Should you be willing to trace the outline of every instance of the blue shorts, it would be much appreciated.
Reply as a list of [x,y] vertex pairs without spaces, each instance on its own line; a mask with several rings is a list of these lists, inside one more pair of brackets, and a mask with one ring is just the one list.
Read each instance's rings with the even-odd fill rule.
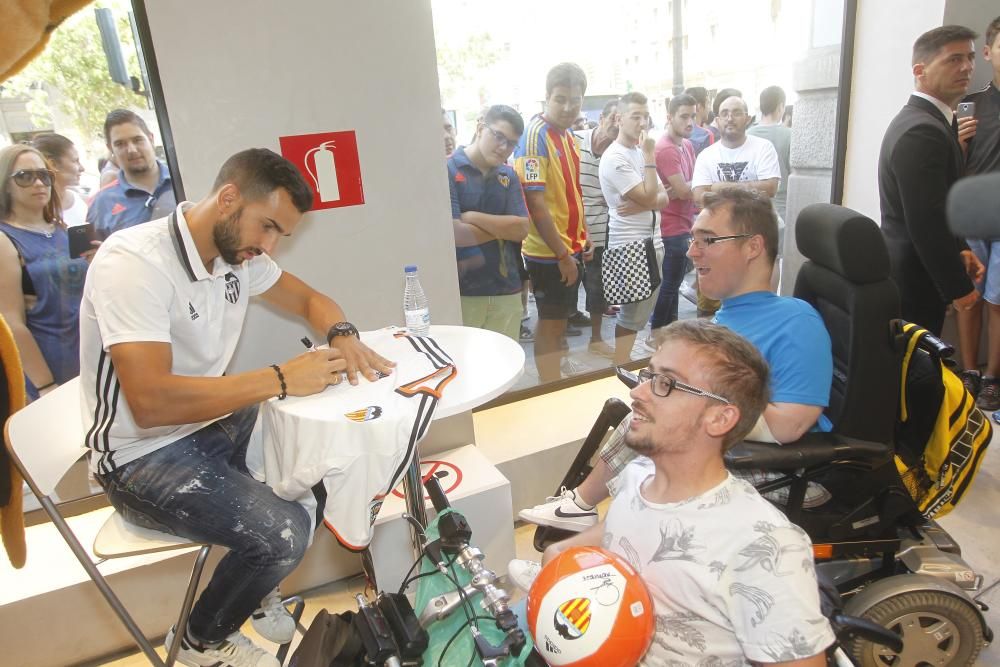
[[1000,305],[1000,240],[966,239],[969,247],[986,268],[985,278],[975,286],[987,302],[994,305]]

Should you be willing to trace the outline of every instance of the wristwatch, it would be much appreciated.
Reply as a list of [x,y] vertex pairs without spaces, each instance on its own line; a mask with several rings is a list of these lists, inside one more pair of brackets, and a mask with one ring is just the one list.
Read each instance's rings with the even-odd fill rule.
[[332,325],[327,334],[327,340],[328,344],[332,344],[333,339],[342,336],[354,336],[360,340],[360,336],[357,328],[351,323],[346,321],[342,321]]

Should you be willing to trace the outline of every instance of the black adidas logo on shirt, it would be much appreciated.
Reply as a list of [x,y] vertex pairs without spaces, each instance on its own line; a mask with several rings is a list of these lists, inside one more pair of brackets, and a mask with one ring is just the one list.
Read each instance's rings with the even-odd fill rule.
[[191,321],[193,321],[199,318],[199,314],[196,311],[191,303],[189,301],[189,312]]

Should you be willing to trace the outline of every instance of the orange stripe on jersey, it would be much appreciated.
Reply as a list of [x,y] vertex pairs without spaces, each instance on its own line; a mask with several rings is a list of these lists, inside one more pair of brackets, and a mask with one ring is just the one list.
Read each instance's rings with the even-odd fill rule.
[[[397,387],[396,391],[404,395],[411,396],[420,393],[428,394],[440,399],[445,386],[457,376],[457,368],[453,365],[447,365],[423,377],[401,386]],[[431,380],[442,375],[445,372],[449,372],[447,376],[442,378],[434,387],[423,386]]]
[[568,131],[559,135],[550,127],[550,134],[554,143],[558,142],[559,146],[558,154],[560,166],[563,176],[567,213],[566,229],[565,233],[574,253],[582,251],[582,239],[580,235],[580,226],[582,215],[582,193],[579,181],[579,159],[574,140]]
[[363,552],[369,545],[353,545],[345,540],[337,531],[328,520],[324,519],[323,522],[324,526],[329,530],[343,547],[353,552]]

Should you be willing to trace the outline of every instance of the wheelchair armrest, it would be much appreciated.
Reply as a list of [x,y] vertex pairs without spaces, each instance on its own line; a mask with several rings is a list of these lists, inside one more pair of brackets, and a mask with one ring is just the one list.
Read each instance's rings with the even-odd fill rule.
[[725,454],[725,465],[731,469],[788,470],[803,468],[835,460],[875,461],[885,459],[891,455],[891,449],[884,444],[850,438],[832,433],[808,433],[795,442],[782,445],[769,443],[743,442],[737,444]]

